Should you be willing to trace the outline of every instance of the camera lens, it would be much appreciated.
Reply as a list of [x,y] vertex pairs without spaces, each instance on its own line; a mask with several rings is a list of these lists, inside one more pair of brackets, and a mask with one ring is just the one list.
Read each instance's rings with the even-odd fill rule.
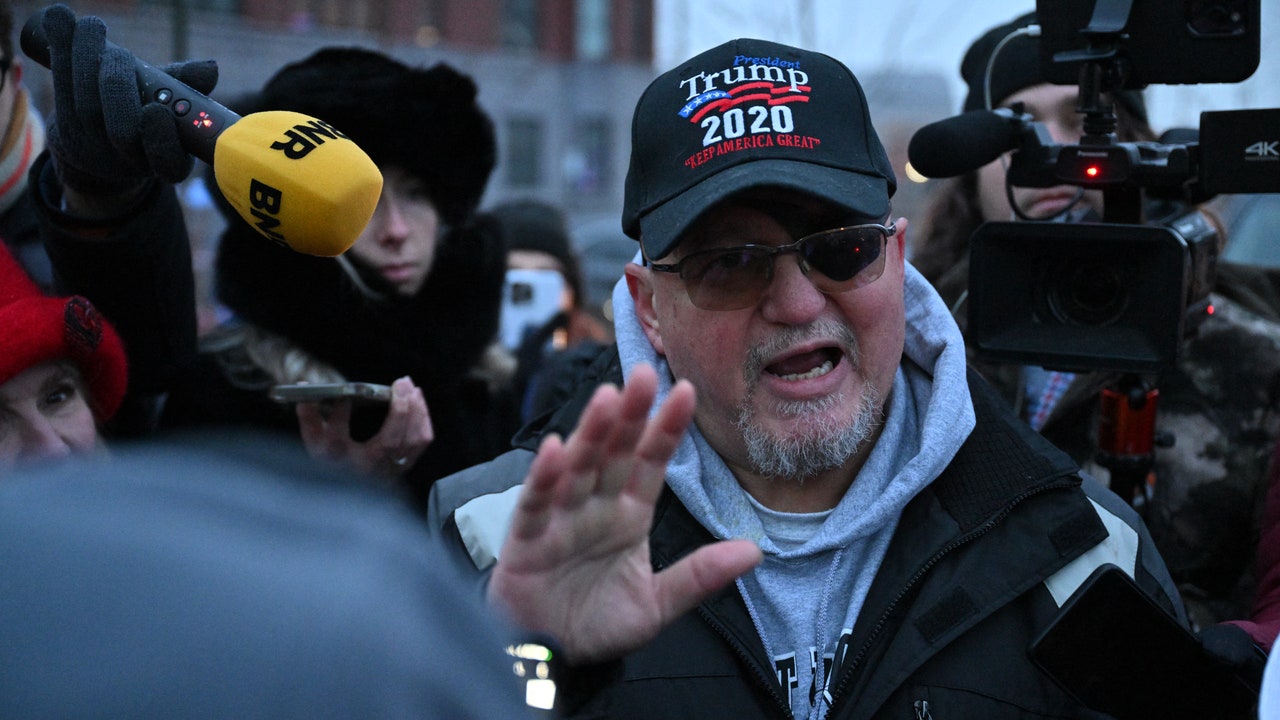
[[526,282],[516,282],[511,285],[511,303],[517,305],[531,304],[534,295],[533,286]]
[[1244,8],[1245,3],[1240,0],[1189,0],[1186,5],[1186,17],[1188,26],[1194,36],[1209,37],[1230,37],[1243,35],[1247,28],[1247,18]]
[[1097,326],[1113,323],[1121,317],[1129,301],[1127,285],[1119,272],[1111,266],[1099,262],[1062,267],[1047,276],[1045,297],[1055,318],[1063,323],[1076,325]]

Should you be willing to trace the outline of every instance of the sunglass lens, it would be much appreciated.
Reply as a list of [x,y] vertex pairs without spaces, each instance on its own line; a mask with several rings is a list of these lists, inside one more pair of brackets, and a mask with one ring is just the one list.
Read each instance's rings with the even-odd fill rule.
[[761,289],[766,285],[769,278],[769,260],[766,253],[746,248],[738,248],[726,251],[710,251],[689,258],[683,275],[692,300],[701,307],[709,309],[733,309],[750,305]]
[[857,228],[824,233],[807,239],[801,252],[806,263],[830,279],[841,283],[853,280],[861,271],[875,263],[880,256],[883,236],[878,230],[867,228]]

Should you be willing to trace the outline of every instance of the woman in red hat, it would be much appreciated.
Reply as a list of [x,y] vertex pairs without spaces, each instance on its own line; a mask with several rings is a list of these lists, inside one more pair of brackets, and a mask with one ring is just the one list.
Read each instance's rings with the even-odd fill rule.
[[83,296],[50,297],[43,294],[4,247],[0,244],[0,475],[21,462],[97,451],[102,446],[99,425],[109,420],[120,406],[127,384],[126,359],[122,341],[107,320]]

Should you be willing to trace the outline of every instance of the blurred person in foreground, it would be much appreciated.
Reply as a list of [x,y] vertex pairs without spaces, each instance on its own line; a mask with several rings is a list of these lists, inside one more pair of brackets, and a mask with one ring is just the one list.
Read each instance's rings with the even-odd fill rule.
[[[1187,322],[1196,329],[1180,346],[1176,363],[1153,380],[1158,392],[1156,436],[1172,442],[1155,447],[1151,490],[1142,498],[1144,519],[1181,592],[1194,628],[1247,617],[1254,584],[1253,564],[1271,450],[1280,431],[1280,309],[1275,272],[1217,262],[1217,277],[1209,298],[1214,312]],[[941,181],[913,244],[912,261],[935,286],[964,329],[968,312],[969,238],[982,222],[1018,220],[1006,194],[1005,158],[957,178]],[[1076,374],[984,361],[970,350],[970,360],[1030,425],[1101,479],[1109,472],[1094,460],[1099,452],[1099,393],[1119,379],[1120,373],[1101,371]],[[969,89],[963,110],[984,109],[983,75],[999,42],[1012,37],[995,56],[990,85],[993,107],[1016,108],[1045,124],[1057,144],[1079,143],[1083,115],[1077,111],[1077,86],[1045,83],[1038,62],[1038,39],[1016,33],[1035,22],[1033,12],[988,31],[968,49],[960,69]],[[1047,221],[1099,221],[1102,215],[1101,193],[1070,186],[1010,189],[1013,201],[1027,218]],[[1112,96],[1119,142],[1154,140],[1141,92],[1123,89]],[[1164,221],[1191,208],[1149,202],[1146,211],[1150,222]]]
[[[471,221],[494,160],[493,130],[487,115],[476,105],[473,81],[446,65],[414,69],[378,52],[354,48],[327,48],[282,69],[257,93],[235,104],[241,114],[273,109],[292,110],[323,119],[340,128],[378,163],[384,182],[378,209],[350,251],[337,258],[306,256],[264,239],[223,201],[228,221],[216,259],[217,296],[232,316],[197,344],[193,272],[183,217],[172,186],[189,174],[193,163],[177,140],[172,118],[154,103],[137,103],[133,64],[125,51],[103,47],[106,28],[97,17],[76,18],[66,6],[52,6],[44,14],[57,104],[48,152],[32,169],[51,257],[63,285],[93,299],[117,323],[135,362],[130,394],[139,396],[142,432],[235,425],[300,436],[310,452],[374,477],[395,480],[422,504],[434,478],[505,450],[518,419],[502,378],[487,372],[486,353],[495,335],[504,261],[500,240]],[[391,385],[390,403],[354,409],[352,403],[283,405],[268,399],[274,384],[345,380]],[[217,81],[217,66],[210,60],[166,68],[206,94]],[[434,129],[424,134],[403,123],[406,111]]]
[[1121,566],[1162,609],[1185,623],[1175,590],[1136,513],[1013,415],[966,366],[962,335],[936,293],[904,258],[907,221],[890,213],[895,179],[856,77],[829,56],[762,40],[738,39],[708,50],[657,77],[636,104],[622,225],[640,248],[613,294],[617,341],[590,367],[596,377],[517,450],[435,484],[429,518],[485,587],[489,598],[526,627],[555,637],[576,677],[560,696],[569,714],[625,718],[724,717],[1079,717],[1085,710],[1030,663],[1025,647],[1092,570],[1109,563]]
[[73,455],[101,453],[105,446],[100,428],[115,416],[127,387],[127,364],[123,344],[113,327],[84,297],[54,297],[45,295],[5,247],[0,245],[0,477],[16,467]]
[[[396,496],[308,458],[299,446],[253,433],[214,433],[119,449],[107,462],[77,458],[62,464],[27,467],[0,482],[0,616],[0,716],[13,720],[44,718],[155,718],[201,717],[282,719],[353,718],[517,719],[534,717],[504,648],[525,638],[474,601],[414,516]],[[215,478],[217,482],[192,483],[193,472]]]

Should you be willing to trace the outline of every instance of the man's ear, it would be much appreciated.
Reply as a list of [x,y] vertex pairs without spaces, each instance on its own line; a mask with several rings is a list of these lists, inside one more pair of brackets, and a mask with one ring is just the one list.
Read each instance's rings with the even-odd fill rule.
[[624,267],[625,276],[639,322],[649,341],[659,355],[665,356],[665,352],[656,311],[654,305],[655,300],[652,271],[635,263],[629,263]]
[[896,243],[897,251],[897,257],[896,261],[900,267],[905,263],[906,233],[908,225],[908,220],[904,217],[900,217],[895,223],[896,227],[896,231],[895,235],[889,238],[888,243]]

